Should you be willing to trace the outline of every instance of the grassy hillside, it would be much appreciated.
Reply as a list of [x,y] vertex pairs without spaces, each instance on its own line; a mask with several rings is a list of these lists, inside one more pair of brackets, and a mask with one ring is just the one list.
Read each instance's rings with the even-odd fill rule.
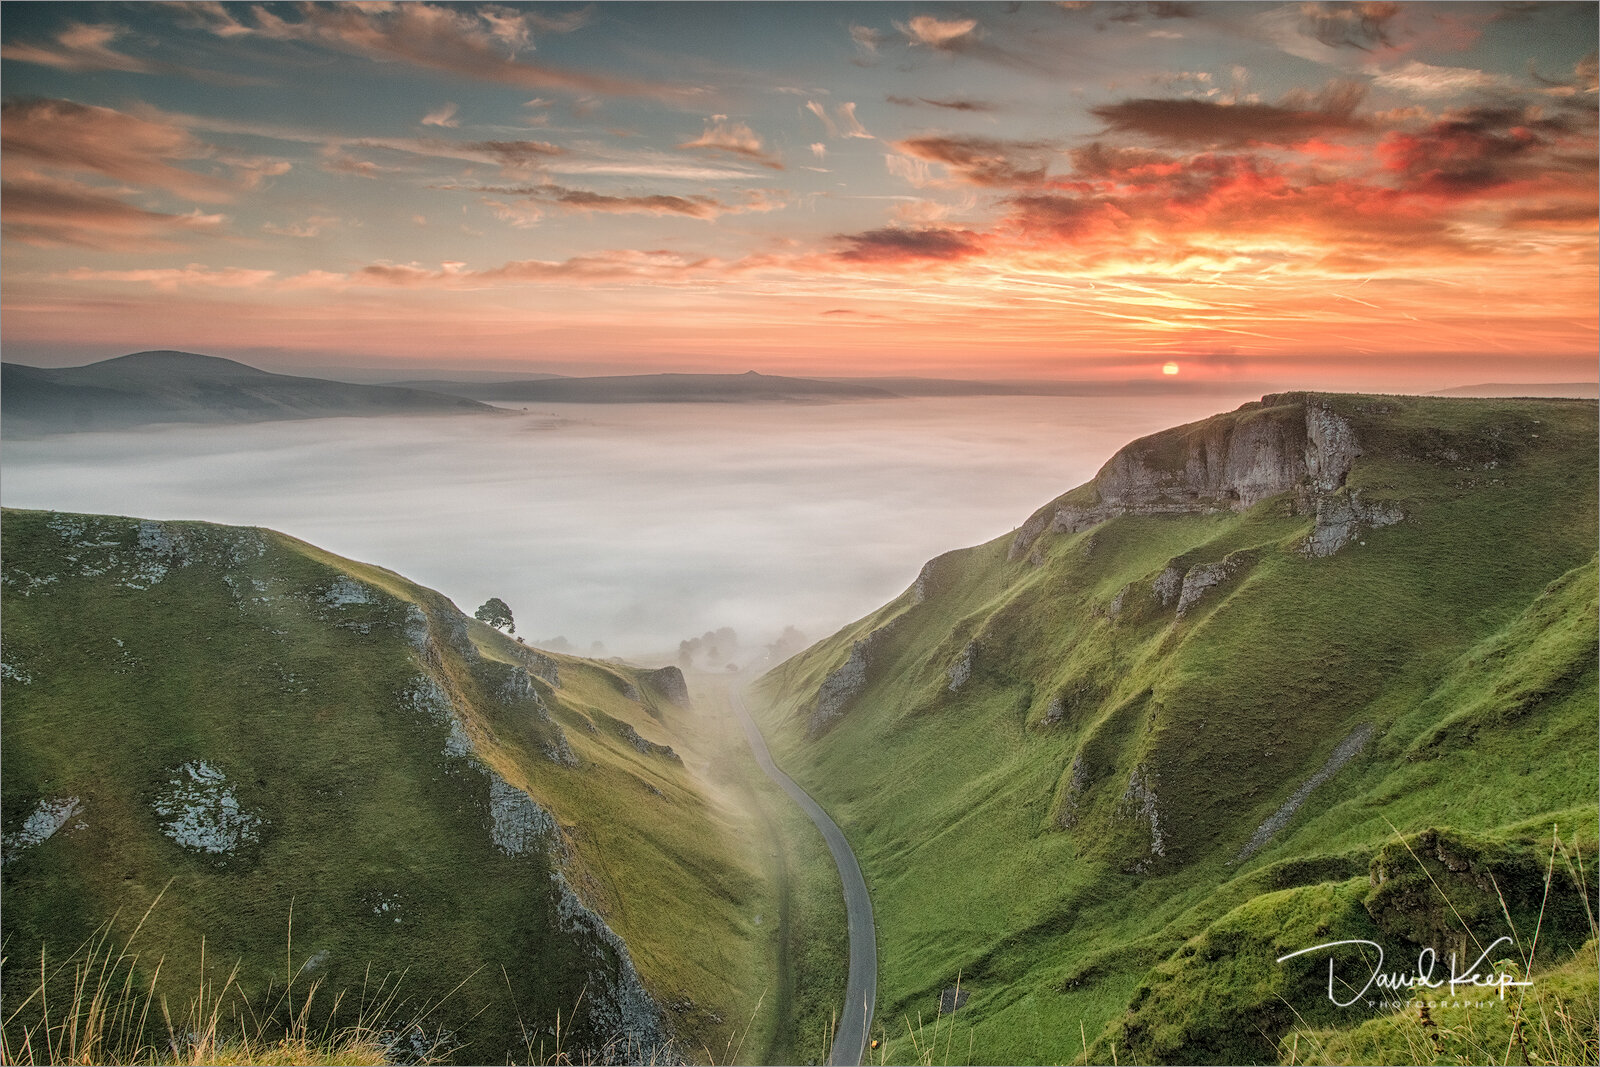
[[118,945],[159,897],[135,942],[139,983],[154,974],[181,1000],[206,977],[220,988],[232,966],[258,1010],[268,983],[295,975],[347,993],[346,1015],[381,978],[400,985],[385,1023],[445,1038],[459,1061],[492,1062],[553,1054],[559,1015],[564,1052],[597,1055],[612,1041],[718,1060],[754,1025],[758,997],[776,982],[761,916],[774,896],[749,818],[710,784],[707,732],[661,676],[624,666],[533,652],[393,573],[337,557],[273,531],[9,510],[3,516],[3,581],[5,1014],[9,1017],[37,977],[41,950],[62,960],[108,921]]
[[879,1017],[889,1062],[918,1058],[903,1021],[935,1016],[940,991],[959,981],[971,1000],[946,1024],[979,1062],[1275,1062],[1292,1028],[1352,1028],[1381,1008],[1331,1006],[1323,961],[1276,964],[1278,955],[1341,937],[1382,939],[1392,960],[1413,962],[1424,945],[1445,953],[1514,925],[1524,957],[1545,905],[1533,970],[1565,964],[1591,936],[1596,834],[1596,410],[1593,402],[1283,395],[1130,444],[1092,481],[1044,507],[1011,537],[936,558],[902,597],[766,675],[764,721],[775,754],[849,832],[874,896],[880,955]]

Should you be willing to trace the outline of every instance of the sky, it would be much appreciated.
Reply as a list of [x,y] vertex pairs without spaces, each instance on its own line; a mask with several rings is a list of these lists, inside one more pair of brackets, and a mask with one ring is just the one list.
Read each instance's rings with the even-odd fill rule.
[[158,347],[230,356],[270,369],[597,373],[754,370],[799,374],[1267,381],[1323,388],[1426,389],[1488,381],[1593,381],[1597,375],[1596,4],[998,3],[433,4],[4,3],[1,24],[0,342],[9,361],[62,366]]

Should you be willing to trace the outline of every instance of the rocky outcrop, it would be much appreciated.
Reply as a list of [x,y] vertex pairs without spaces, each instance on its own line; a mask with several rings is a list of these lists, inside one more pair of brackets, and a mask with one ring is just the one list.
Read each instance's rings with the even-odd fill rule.
[[1069,778],[1057,816],[1057,825],[1065,830],[1077,826],[1079,815],[1079,804],[1088,783],[1088,773],[1083,754],[1079,753],[1074,759],[1069,771]]
[[969,642],[949,669],[948,674],[949,681],[948,688],[950,692],[957,692],[971,679],[976,659],[977,647],[975,642]]
[[841,717],[869,683],[874,659],[880,652],[882,645],[895,625],[891,622],[874,630],[865,637],[855,642],[845,663],[827,676],[819,688],[813,710],[808,723],[808,736],[815,737],[826,731],[837,719]]
[[1361,450],[1353,427],[1321,398],[1306,394],[1270,395],[1235,412],[1139,439],[1119,450],[1087,486],[1035,513],[1015,534],[1007,558],[1022,560],[1044,532],[1074,534],[1122,514],[1189,514],[1246,509],[1265,499],[1291,490],[1305,494],[1307,507],[1320,496],[1340,489]]
[[641,681],[676,707],[687,708],[691,706],[690,694],[683,672],[678,666],[668,666],[643,673],[639,676]]
[[1169,605],[1180,596],[1183,584],[1184,572],[1175,566],[1168,565],[1157,577],[1152,584],[1152,592],[1159,603],[1163,606]]
[[1008,560],[1014,562],[1025,557],[1035,541],[1051,523],[1052,517],[1048,512],[1036,512],[1017,530],[1008,553]]
[[175,770],[167,788],[156,795],[153,808],[162,821],[161,829],[165,835],[186,849],[216,855],[232,855],[244,845],[259,843],[263,819],[242,807],[225,774],[201,759],[184,764]]
[[519,653],[530,674],[557,689],[561,688],[558,664],[553,658],[535,649],[521,647]]
[[1356,490],[1322,496],[1317,499],[1313,530],[1299,548],[1302,553],[1315,557],[1329,557],[1356,539],[1364,528],[1376,528],[1393,525],[1404,520],[1403,510],[1391,503],[1365,503]]
[[1146,873],[1156,860],[1167,855],[1161,828],[1157,793],[1158,775],[1141,764],[1131,774],[1126,790],[1120,799],[1119,814],[1146,825],[1149,837],[1148,854],[1134,861],[1125,868],[1130,873]]
[[625,722],[617,722],[617,733],[636,750],[645,755],[660,755],[674,762],[681,764],[683,759],[669,746],[652,742],[642,736],[632,725]]
[[1181,619],[1186,613],[1206,592],[1227,580],[1237,569],[1238,563],[1234,560],[1225,560],[1215,563],[1195,565],[1184,574],[1176,608],[1176,616]]
[[[588,966],[578,1032],[590,1035],[591,1045],[580,1050],[584,1060],[597,1063],[681,1063],[673,1048],[665,1015],[643,986],[624,941],[574,891],[561,869],[567,853],[554,817],[524,792],[508,783],[479,757],[457,711],[455,698],[426,668],[438,663],[439,651],[423,611],[407,614],[405,632],[418,652],[423,670],[400,695],[402,702],[447,730],[443,751],[461,773],[481,772],[488,780],[487,832],[494,848],[511,856],[543,854],[550,862],[559,928],[585,949]],[[554,762],[570,766],[578,763],[559,730],[544,752]],[[518,694],[534,689],[523,668],[515,668],[505,684]],[[652,745],[625,724],[620,724],[651,751],[661,750],[673,760],[680,760],[668,747]]]
[[1249,841],[1233,861],[1241,862],[1264,846],[1287,825],[1294,814],[1316,788],[1325,783],[1355,756],[1372,736],[1374,729],[1369,723],[1357,727],[1342,741],[1319,769],[1301,784],[1279,809],[1257,828]]
[[926,562],[921,569],[912,587],[913,603],[919,604],[945,591],[961,570],[960,559],[962,553],[958,551],[944,553]]
[[13,833],[5,834],[0,844],[0,862],[9,862],[23,852],[50,838],[84,810],[84,803],[77,795],[42,799],[25,819],[21,827]]
[[[626,945],[600,915],[582,903],[558,865],[552,864],[551,879],[559,928],[586,948],[588,980],[582,1004],[585,1029],[594,1041],[581,1058],[596,1063],[680,1063],[672,1048],[663,1012],[643,986]],[[490,839],[497,850],[512,856],[543,854],[556,861],[565,853],[555,819],[533,799],[485,766],[483,770],[490,780]]]

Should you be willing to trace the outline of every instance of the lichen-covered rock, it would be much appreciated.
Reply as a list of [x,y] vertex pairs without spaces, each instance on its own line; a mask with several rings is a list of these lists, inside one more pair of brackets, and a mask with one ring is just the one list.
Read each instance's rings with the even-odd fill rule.
[[686,708],[690,706],[690,696],[686,681],[680,668],[673,666],[666,666],[640,675],[640,680],[675,706]]
[[1014,562],[1025,557],[1036,539],[1049,526],[1052,517],[1047,511],[1040,511],[1031,516],[1017,531],[1013,538],[1012,544],[1008,552],[1008,561]]
[[375,599],[367,588],[346,575],[339,575],[319,599],[323,604],[334,607],[340,607],[356,605],[365,605],[375,603]]
[[561,689],[559,666],[556,660],[540,651],[523,647],[520,653],[531,675],[545,682],[555,689]]
[[501,702],[510,706],[527,705],[541,721],[550,721],[550,711],[542,695],[534,684],[527,668],[518,666],[511,668],[505,680],[495,693]]
[[571,748],[564,733],[559,726],[554,726],[554,732],[552,738],[544,742],[542,749],[543,754],[550,762],[570,768],[574,768],[580,765],[580,761]]
[[84,803],[76,796],[41,799],[16,832],[4,835],[0,843],[0,862],[10,862],[23,852],[50,838],[84,809]]
[[511,785],[491,770],[484,768],[489,778],[489,808],[491,841],[496,849],[509,855],[524,855],[539,849],[551,849],[556,843],[556,825],[553,817],[521,790]]
[[168,788],[157,795],[153,803],[156,814],[164,820],[161,827],[163,833],[184,848],[210,854],[231,855],[244,845],[258,842],[263,819],[243,808],[223,772],[201,759],[183,764],[173,772]]

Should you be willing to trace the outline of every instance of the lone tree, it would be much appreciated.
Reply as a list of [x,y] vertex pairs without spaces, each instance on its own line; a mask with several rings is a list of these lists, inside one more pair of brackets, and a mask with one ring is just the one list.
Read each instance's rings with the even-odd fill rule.
[[475,611],[474,617],[498,629],[502,629],[511,634],[515,634],[515,627],[511,610],[500,598],[491,598]]

